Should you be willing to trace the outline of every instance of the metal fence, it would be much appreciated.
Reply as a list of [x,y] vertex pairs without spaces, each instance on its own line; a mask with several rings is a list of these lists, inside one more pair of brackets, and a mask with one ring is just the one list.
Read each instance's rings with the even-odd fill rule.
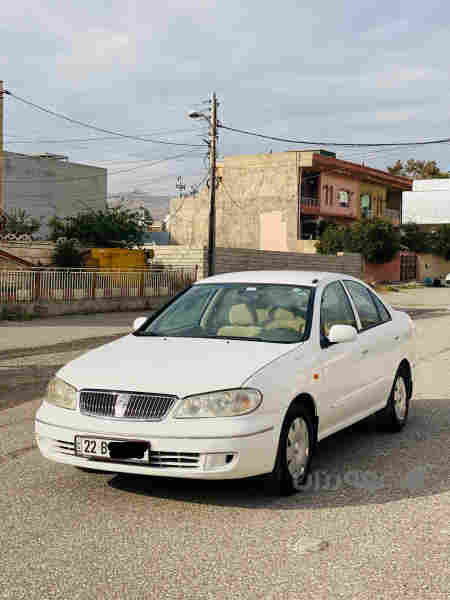
[[69,302],[86,299],[111,298],[171,296],[182,290],[194,282],[197,278],[197,267],[156,270],[130,271],[110,271],[71,269],[0,271],[0,303],[36,302],[41,300]]

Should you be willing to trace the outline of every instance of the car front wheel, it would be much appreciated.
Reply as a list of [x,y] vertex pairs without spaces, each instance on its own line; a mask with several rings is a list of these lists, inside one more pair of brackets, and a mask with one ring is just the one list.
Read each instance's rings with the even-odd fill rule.
[[289,408],[282,427],[274,470],[265,477],[265,490],[271,495],[287,495],[301,491],[308,477],[314,446],[314,429],[313,420],[308,410],[304,406],[294,404]]

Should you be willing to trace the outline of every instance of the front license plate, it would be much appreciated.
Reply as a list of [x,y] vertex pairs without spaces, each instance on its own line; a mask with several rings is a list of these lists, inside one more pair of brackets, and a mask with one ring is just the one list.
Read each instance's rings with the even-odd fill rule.
[[75,446],[76,454],[85,458],[96,459],[100,459],[120,462],[124,461],[128,462],[149,463],[149,457],[150,443],[143,441],[133,441],[80,436],[75,436]]

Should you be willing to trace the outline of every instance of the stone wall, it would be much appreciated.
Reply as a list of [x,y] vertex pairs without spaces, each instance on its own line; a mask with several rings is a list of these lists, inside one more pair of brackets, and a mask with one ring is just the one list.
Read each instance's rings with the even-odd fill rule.
[[[361,278],[363,273],[362,260],[360,254],[351,254],[340,256],[326,256],[317,254],[293,252],[269,251],[246,249],[217,247],[216,252],[215,274],[247,270],[272,270],[277,269],[284,270],[288,269],[314,271],[341,272]],[[155,251],[154,263],[166,266],[179,266],[194,267],[198,264],[198,280],[207,276],[207,248],[192,248],[185,246],[158,246],[152,247]]]
[[[295,251],[297,239],[297,221],[299,152],[283,152],[279,153],[243,156],[225,157],[220,169],[220,177],[216,193],[216,246],[226,248],[250,248],[262,250]],[[197,195],[173,199],[171,203],[170,226],[171,241],[176,244],[198,247],[207,246],[208,239],[209,191],[205,186]]]
[[295,270],[320,271],[344,273],[358,278],[362,278],[362,257],[358,254],[349,254],[341,256],[328,256],[316,254],[303,254],[296,252],[282,252],[229,248],[216,248],[216,274],[235,271],[258,270]]
[[154,311],[160,308],[170,300],[172,296],[165,296],[163,297],[143,298],[139,297],[131,298],[107,298],[78,300],[71,302],[58,302],[44,301],[25,303],[2,303],[0,300],[0,319],[10,320],[21,319],[29,317],[42,318],[70,314],[81,314],[138,311],[142,310],[144,315],[149,311]]
[[207,248],[193,248],[186,246],[158,246],[152,245],[143,247],[154,250],[154,257],[151,264],[159,265],[166,267],[179,267],[194,268],[198,265],[198,278],[204,278],[207,274]]

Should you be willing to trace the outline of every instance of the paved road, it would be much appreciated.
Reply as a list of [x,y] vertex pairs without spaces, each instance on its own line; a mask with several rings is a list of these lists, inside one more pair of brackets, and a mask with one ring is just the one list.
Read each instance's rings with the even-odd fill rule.
[[321,442],[316,456],[310,490],[287,499],[264,498],[259,480],[222,483],[195,482],[85,473],[43,460],[33,444],[33,419],[43,382],[63,363],[106,337],[125,333],[134,316],[116,315],[115,327],[107,325],[110,315],[97,319],[100,331],[93,331],[81,318],[73,329],[78,340],[60,338],[60,326],[53,337],[47,332],[45,347],[36,348],[33,328],[43,324],[26,323],[28,346],[0,348],[1,385],[17,387],[0,390],[0,402],[15,395],[17,403],[27,393],[28,402],[0,411],[0,472],[3,481],[0,496],[0,599],[26,599],[197,599],[381,599],[400,598],[449,599],[450,488],[449,450],[450,442],[450,317],[435,313],[433,318],[417,318],[421,363],[409,427],[396,436],[378,432],[372,419]]

